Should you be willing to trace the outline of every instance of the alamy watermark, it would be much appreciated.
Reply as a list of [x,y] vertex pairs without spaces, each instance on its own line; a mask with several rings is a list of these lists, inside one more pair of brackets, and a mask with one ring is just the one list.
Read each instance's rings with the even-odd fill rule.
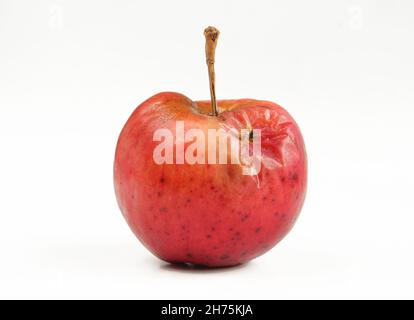
[[192,165],[199,164],[236,164],[241,165],[243,175],[256,175],[260,172],[262,163],[261,140],[261,129],[243,129],[237,130],[233,128],[226,130],[222,128],[216,129],[207,129],[207,132],[201,129],[192,128],[185,131],[184,121],[176,121],[175,133],[167,128],[161,128],[156,130],[153,135],[153,141],[159,142],[153,151],[153,159],[156,164],[188,164]]

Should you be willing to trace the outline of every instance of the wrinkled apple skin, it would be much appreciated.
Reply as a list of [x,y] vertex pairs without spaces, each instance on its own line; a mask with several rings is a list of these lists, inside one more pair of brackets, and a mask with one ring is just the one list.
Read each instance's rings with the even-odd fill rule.
[[[171,263],[186,263],[213,267],[237,265],[259,256],[273,247],[289,232],[298,216],[305,198],[307,179],[307,161],[303,138],[295,121],[283,108],[272,102],[247,99],[218,101],[219,117],[208,116],[210,105],[209,101],[194,102],[179,93],[166,92],[155,95],[140,105],[132,114],[121,132],[116,149],[114,168],[114,182],[116,195],[119,206],[130,227],[139,240],[156,256]],[[257,177],[243,175],[240,165],[228,164],[169,164],[157,165],[153,159],[153,150],[159,142],[153,140],[154,131],[160,128],[168,128],[174,133],[177,119],[185,121],[185,129],[198,128],[207,132],[207,128],[220,128],[224,124],[239,129],[246,126],[246,118],[252,128],[263,130],[261,139],[263,159],[273,159],[277,165],[267,169],[263,164]]]

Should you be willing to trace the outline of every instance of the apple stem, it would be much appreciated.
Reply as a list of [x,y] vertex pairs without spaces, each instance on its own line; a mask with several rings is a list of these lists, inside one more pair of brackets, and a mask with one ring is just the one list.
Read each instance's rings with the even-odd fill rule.
[[217,105],[215,90],[215,73],[214,69],[215,57],[215,51],[218,37],[220,33],[215,27],[210,26],[204,30],[204,35],[206,39],[205,49],[206,55],[206,61],[208,69],[211,100],[212,110],[212,116],[218,116]]

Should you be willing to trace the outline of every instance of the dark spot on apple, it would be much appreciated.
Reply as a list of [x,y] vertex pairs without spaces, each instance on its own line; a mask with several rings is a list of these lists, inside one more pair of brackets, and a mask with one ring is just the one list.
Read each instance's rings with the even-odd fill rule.
[[213,186],[210,187],[211,190],[215,190],[215,187]]
[[230,256],[226,254],[220,256],[220,260],[226,260],[230,258]]
[[239,255],[244,256],[249,252],[245,251],[244,251]]
[[283,175],[280,179],[281,182],[284,183],[286,179]]
[[263,229],[261,227],[257,227],[255,230],[256,233],[258,233]]
[[214,251],[215,250],[219,249],[219,247],[215,245],[216,246],[213,246]]
[[192,182],[194,181],[193,177],[190,177],[189,181]]
[[241,237],[240,232],[235,232],[233,236],[234,240],[240,240]]
[[162,197],[162,192],[157,192],[157,196],[159,197]]
[[163,207],[158,210],[162,213],[164,213],[168,212],[168,209],[166,207]]
[[186,230],[186,225],[181,225],[181,229],[183,230]]
[[298,181],[298,177],[299,179],[298,174],[299,173],[295,172],[291,174],[290,178],[295,181]]
[[160,183],[164,184],[163,183],[165,182],[165,178],[163,177],[160,178]]
[[271,198],[273,199],[271,200],[273,203],[277,201],[276,200],[275,198]]
[[254,133],[253,130],[250,130],[249,135],[249,140],[252,141],[254,137]]
[[190,197],[189,199],[188,197],[186,201],[188,202],[186,203],[188,203],[192,202],[191,201]]
[[286,214],[282,214],[281,218],[284,220],[286,220]]
[[266,201],[267,199],[267,197],[265,196],[261,198],[263,199],[261,200]]
[[232,231],[233,231],[233,228],[230,228],[227,230]]
[[243,222],[247,220],[249,218],[249,214],[245,214],[243,215],[242,215],[240,220]]
[[274,215],[276,217],[280,216],[279,215],[279,212],[275,212]]
[[205,237],[208,239],[211,239],[212,236],[209,234]]
[[135,199],[135,197],[132,193],[131,198],[134,199]]
[[187,253],[187,255],[185,255],[189,258],[192,258],[193,257],[192,253]]
[[212,230],[214,232],[216,229],[213,225],[211,228],[211,232]]

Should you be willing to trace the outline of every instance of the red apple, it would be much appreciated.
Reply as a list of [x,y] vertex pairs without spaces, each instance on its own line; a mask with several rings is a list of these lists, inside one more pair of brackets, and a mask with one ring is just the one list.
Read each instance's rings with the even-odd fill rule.
[[[307,178],[307,162],[303,138],[296,123],[286,110],[272,102],[249,99],[216,101],[214,91],[214,49],[218,34],[215,28],[206,29],[207,44],[206,49],[210,78],[212,101],[193,101],[181,94],[169,92],[159,93],[141,104],[133,113],[123,128],[117,144],[114,167],[114,180],[117,199],[121,210],[130,227],[140,241],[156,256],[168,262],[210,266],[233,266],[250,260],[269,250],[289,232],[298,216],[305,198]],[[241,164],[234,164],[229,161],[225,164],[178,163],[158,164],[154,159],[154,151],[161,141],[154,141],[154,133],[161,128],[170,129],[174,139],[174,161],[178,155],[180,146],[185,152],[191,143],[184,141],[177,129],[177,121],[184,121],[184,135],[194,128],[208,136],[208,130],[222,128],[236,132],[246,128],[253,135],[253,129],[260,130],[261,153],[259,158],[260,164],[258,174],[246,175]],[[210,150],[210,144],[205,145],[205,154],[216,154],[218,150]],[[228,159],[235,155],[230,148]]]

